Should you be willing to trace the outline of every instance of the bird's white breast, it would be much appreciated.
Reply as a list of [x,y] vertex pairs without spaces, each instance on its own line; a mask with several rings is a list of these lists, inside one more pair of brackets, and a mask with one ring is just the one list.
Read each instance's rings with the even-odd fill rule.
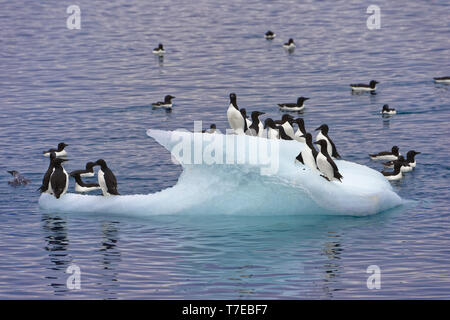
[[237,134],[244,134],[244,119],[241,113],[231,104],[230,105],[227,111],[227,116],[230,126],[235,132]]

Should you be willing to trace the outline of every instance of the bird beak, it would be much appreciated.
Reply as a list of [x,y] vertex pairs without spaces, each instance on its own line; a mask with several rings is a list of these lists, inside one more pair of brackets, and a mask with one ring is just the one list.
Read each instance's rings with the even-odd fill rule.
[[6,171],[12,175],[14,173],[11,171]]
[[313,143],[315,144],[319,144],[319,142],[317,141],[315,142]]
[[304,100],[309,100],[311,98],[304,98]]
[[301,135],[300,137],[305,138],[305,135]]
[[60,158],[62,162],[70,161],[69,160],[69,159]]
[[171,96],[172,99],[177,98],[175,96]]
[[421,154],[421,152],[415,152],[416,156],[418,154]]
[[321,130],[322,126],[321,126],[317,128],[316,127],[315,131],[320,130]]

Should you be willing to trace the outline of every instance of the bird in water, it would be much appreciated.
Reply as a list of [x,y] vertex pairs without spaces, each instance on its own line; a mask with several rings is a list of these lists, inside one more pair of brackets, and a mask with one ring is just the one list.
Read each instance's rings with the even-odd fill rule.
[[383,105],[381,113],[383,114],[381,115],[393,115],[397,113],[396,110],[397,109],[391,108],[390,109],[388,104],[384,104],[386,105]]
[[393,146],[390,152],[388,151],[378,152],[380,153],[374,154],[369,154],[371,160],[389,160],[389,161],[393,160],[397,160],[399,156],[400,155],[398,146]]
[[164,101],[159,101],[155,103],[152,104],[152,107],[156,109],[157,108],[163,108],[171,110],[173,105],[172,100],[173,99],[177,97],[170,95],[166,95],[164,99]]
[[278,104],[280,110],[287,111],[302,111],[305,107],[304,103],[305,101],[311,99],[309,98],[304,97],[300,97],[297,99],[297,103],[288,103]]
[[265,35],[265,39],[269,40],[273,40],[276,36],[276,34],[270,30],[266,32]]
[[8,181],[8,184],[15,187],[21,185],[26,185],[30,183],[31,181],[23,176],[20,172],[15,170],[7,171],[9,173],[10,173],[14,180]]
[[163,46],[164,45],[160,43],[157,48],[154,48],[152,52],[156,55],[162,56],[163,54],[164,56],[165,51]]
[[353,91],[375,91],[376,89],[376,85],[380,82],[373,80],[371,80],[369,84],[352,84],[350,85]]
[[381,172],[386,179],[392,181],[399,180],[403,177],[401,169],[402,167],[402,162],[396,160],[395,162],[394,160],[394,170],[391,172],[385,171],[381,171]]
[[102,192],[104,196],[116,195],[120,195],[119,194],[117,190],[117,181],[115,176],[112,171],[108,167],[104,159],[100,159],[96,161],[96,165],[100,166],[101,167],[98,171],[97,176],[98,174],[98,184],[100,185]]

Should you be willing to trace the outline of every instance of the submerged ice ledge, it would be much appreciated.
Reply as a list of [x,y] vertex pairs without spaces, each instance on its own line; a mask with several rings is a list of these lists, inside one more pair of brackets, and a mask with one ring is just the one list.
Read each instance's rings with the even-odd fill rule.
[[178,214],[224,214],[247,215],[298,215],[302,214],[325,215],[348,215],[361,216],[373,214],[393,208],[401,204],[402,200],[393,190],[389,182],[378,172],[365,166],[343,160],[336,161],[339,170],[344,177],[343,182],[328,182],[313,171],[294,160],[304,145],[296,141],[272,140],[256,137],[197,133],[174,131],[148,130],[147,134],[168,150],[183,167],[183,171],[176,185],[156,193],[145,195],[126,195],[109,197],[73,194],[67,194],[58,199],[45,193],[40,197],[39,204],[42,209],[60,212],[74,212],[137,215]]

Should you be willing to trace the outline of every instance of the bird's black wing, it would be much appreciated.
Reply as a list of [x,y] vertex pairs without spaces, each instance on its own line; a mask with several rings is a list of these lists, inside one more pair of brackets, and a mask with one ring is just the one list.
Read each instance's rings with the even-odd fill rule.
[[108,189],[108,193],[115,195],[119,195],[118,191],[117,190],[117,181],[115,176],[112,171],[108,169],[104,173],[104,178]]
[[341,157],[338,153],[336,147],[334,143],[328,135],[329,134],[325,135],[329,141],[332,147],[332,156],[335,158],[341,158]]
[[333,161],[329,155],[327,157],[327,161],[329,162],[333,169],[334,175],[335,178],[339,180],[340,180],[344,177],[339,173],[337,166],[334,161]]
[[69,175],[73,177],[73,176],[78,175],[80,175],[84,173],[86,173],[88,172],[84,169],[79,169],[81,170],[77,170],[70,172],[70,174]]
[[58,150],[56,149],[50,149],[47,151],[43,151],[43,154],[48,153],[54,152],[58,152]]
[[299,153],[299,154],[296,158],[297,160],[303,164],[304,164],[304,161],[301,153]]
[[53,171],[53,168],[49,168],[46,172],[43,178],[42,185],[38,189],[41,193],[46,192],[48,189],[51,175]]

